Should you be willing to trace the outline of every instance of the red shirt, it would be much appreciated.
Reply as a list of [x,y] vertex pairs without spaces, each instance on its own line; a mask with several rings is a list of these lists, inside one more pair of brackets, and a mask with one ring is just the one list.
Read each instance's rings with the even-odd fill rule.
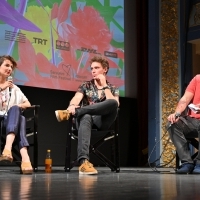
[[[200,104],[200,75],[196,75],[190,82],[186,89],[186,91],[190,92],[194,94],[194,96],[191,102],[192,103],[196,105],[196,104]],[[200,114],[197,114],[192,111],[189,108],[189,112],[188,115],[195,118],[200,119]]]

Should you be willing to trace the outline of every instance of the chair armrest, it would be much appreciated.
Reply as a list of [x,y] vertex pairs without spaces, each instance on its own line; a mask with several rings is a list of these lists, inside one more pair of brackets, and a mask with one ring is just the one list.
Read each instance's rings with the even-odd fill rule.
[[26,109],[23,110],[23,113],[25,113],[32,110],[35,110],[35,112],[39,112],[38,111],[40,107],[40,105],[31,105],[31,106],[26,108]]
[[34,109],[40,108],[40,105],[31,105],[31,106],[26,108],[26,109],[23,110],[26,111]]
[[24,111],[23,109],[22,115],[29,117],[27,119],[27,121],[36,120],[37,122],[38,118],[40,105],[33,105],[29,107],[27,107]]

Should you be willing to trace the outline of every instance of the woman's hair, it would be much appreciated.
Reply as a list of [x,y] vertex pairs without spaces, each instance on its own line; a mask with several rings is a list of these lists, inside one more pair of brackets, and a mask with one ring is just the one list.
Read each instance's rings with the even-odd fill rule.
[[109,64],[108,60],[104,57],[100,55],[97,55],[95,56],[92,58],[91,57],[90,64],[94,63],[92,62],[97,62],[101,64],[104,69],[107,68],[107,70],[106,75],[109,69]]
[[5,60],[9,60],[13,65],[13,68],[11,69],[15,69],[17,66],[17,64],[13,57],[12,57],[8,55],[2,55],[4,56],[0,56],[0,67]]

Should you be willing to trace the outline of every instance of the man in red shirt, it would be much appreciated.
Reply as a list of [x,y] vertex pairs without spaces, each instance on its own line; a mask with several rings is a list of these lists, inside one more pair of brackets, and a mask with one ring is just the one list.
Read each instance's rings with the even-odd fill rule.
[[[197,156],[194,160],[191,157],[188,143],[186,139],[186,137],[190,136],[194,137],[198,137],[200,142],[200,75],[196,75],[191,81],[187,87],[184,94],[180,100],[176,108],[175,113],[172,114],[168,116],[168,120],[169,122],[168,127],[168,131],[171,139],[176,148],[176,150],[180,159],[182,164],[176,173],[181,174],[188,174],[192,173],[195,174],[200,174],[200,150]],[[196,107],[196,111],[189,110],[186,116],[181,115],[185,110],[190,103],[191,103]]]

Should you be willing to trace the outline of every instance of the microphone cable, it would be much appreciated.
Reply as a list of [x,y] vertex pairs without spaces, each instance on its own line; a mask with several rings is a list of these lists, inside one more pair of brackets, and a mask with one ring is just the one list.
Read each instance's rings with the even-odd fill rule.
[[11,94],[9,90],[9,96],[8,101],[5,112],[3,116],[5,116],[6,113],[7,115],[9,104],[10,104]]
[[[5,117],[6,113],[7,115],[9,104],[10,104],[11,94],[11,89],[9,86],[8,91],[8,95],[9,93],[8,97],[9,96],[7,105],[5,111],[4,115],[2,116]],[[9,81],[13,81],[13,80],[12,76],[10,76],[6,79]],[[7,88],[6,87],[6,89],[7,89]],[[5,95],[6,95],[6,94],[5,93]]]
[[[160,140],[157,141],[154,146],[148,158],[148,164],[151,169],[156,172],[161,172],[157,170],[158,165],[155,165],[153,169],[152,165],[161,159],[161,157],[163,154],[165,150],[165,148],[169,142],[170,138],[169,137],[166,143],[163,148],[163,150],[159,157],[151,163],[150,164],[150,159],[152,154],[158,143],[160,143],[163,138],[164,138],[167,133],[168,129],[167,130],[163,135]],[[163,167],[169,164],[174,160],[175,156],[168,162],[168,163],[162,166]]]
[[5,111],[5,113],[1,116],[4,118],[8,111],[8,109],[10,102],[11,97],[11,93],[9,91],[9,95],[7,96],[9,96],[7,105]]
[[[171,124],[170,124],[166,131],[161,138],[161,139],[156,142],[148,158],[148,164],[151,169],[156,172],[160,173],[161,172],[157,170],[157,167],[163,167],[169,164],[175,159],[176,155],[174,155],[174,156],[168,163],[161,165],[159,164],[154,166],[154,167],[153,169],[152,164],[154,164],[161,159],[162,156],[168,143],[169,143],[170,138],[168,138],[166,143],[163,148],[163,150],[159,157],[154,161],[151,163],[150,164],[150,159],[152,154],[158,143],[162,142],[161,141],[166,135],[168,131],[171,126]],[[177,115],[176,118],[178,117]]]

